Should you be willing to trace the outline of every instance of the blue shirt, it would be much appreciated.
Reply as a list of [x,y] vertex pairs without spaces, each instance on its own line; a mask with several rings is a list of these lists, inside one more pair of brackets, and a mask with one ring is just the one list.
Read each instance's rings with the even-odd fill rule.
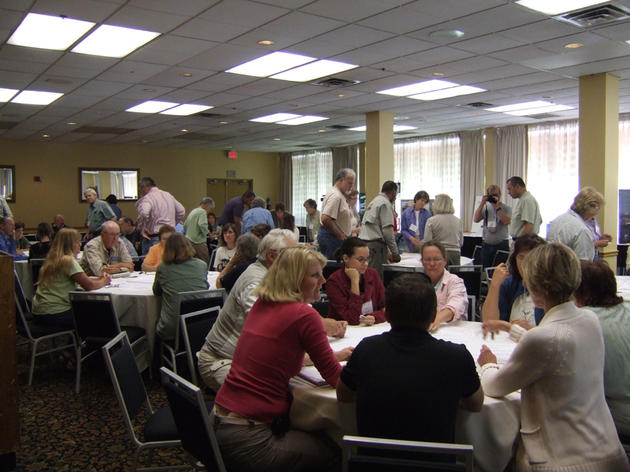
[[17,254],[17,242],[13,238],[7,237],[4,233],[0,232],[0,251],[3,251],[13,256],[14,260],[24,260],[28,259],[28,255],[21,255]]
[[261,207],[255,207],[250,209],[245,212],[242,218],[242,234],[245,234],[249,232],[251,228],[259,224],[267,224],[273,229],[275,227],[270,211],[267,210]]
[[419,209],[418,222],[418,233],[416,237],[416,232],[410,230],[410,226],[416,224],[414,206],[412,205],[403,212],[401,220],[401,232],[405,240],[407,247],[410,251],[414,251],[414,245],[410,242],[409,238],[413,236],[423,240],[424,236],[424,232],[427,220],[432,216],[431,212],[425,208]]

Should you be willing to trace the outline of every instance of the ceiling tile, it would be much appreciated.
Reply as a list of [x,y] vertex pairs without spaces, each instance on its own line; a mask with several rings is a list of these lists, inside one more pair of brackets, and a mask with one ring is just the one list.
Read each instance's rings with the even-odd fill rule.
[[402,36],[389,39],[367,46],[358,48],[342,54],[333,57],[333,59],[364,66],[382,62],[384,59],[395,58],[412,54],[435,47],[435,44]]
[[34,4],[31,10],[36,13],[46,14],[55,16],[64,15],[70,18],[78,19],[95,22],[102,22],[120,7],[120,2],[106,2],[94,0],[83,0],[79,1],[69,0],[37,0]]
[[361,19],[377,14],[394,7],[398,6],[400,2],[383,0],[344,0],[342,3],[337,0],[318,0],[302,8],[302,11],[349,22],[355,22]]
[[426,11],[426,1],[423,6],[417,2],[410,4],[401,6],[358,22],[358,24],[376,29],[393,33],[402,34],[408,33],[428,26],[443,21],[440,17],[432,15]]
[[462,50],[479,54],[485,54],[496,51],[517,47],[522,45],[522,43],[496,34],[490,34],[468,40],[461,41],[450,45],[451,46]]
[[171,0],[134,0],[134,6],[144,9],[183,15],[196,15],[201,13],[208,8],[217,3],[220,0],[179,0],[175,1]]
[[[174,88],[187,86],[204,79],[216,73],[215,71],[202,70],[179,66],[176,66],[162,71],[151,77],[146,78],[143,82],[150,85],[155,85]],[[192,74],[191,78],[184,76],[184,74]]]
[[126,59],[137,61],[159,64],[174,65],[179,63],[202,52],[215,47],[218,43],[168,34],[158,38],[129,55]]
[[392,34],[370,28],[354,25],[348,25],[331,32],[321,35],[318,39],[331,42],[334,36],[334,42],[352,48],[356,48],[381,41],[392,36]]
[[125,5],[107,19],[106,23],[112,25],[136,28],[157,32],[164,33],[168,32],[187,21],[188,17],[183,15],[140,8],[129,5]]
[[142,82],[164,70],[168,69],[168,66],[147,63],[129,60],[124,60],[119,62],[101,74],[98,78],[99,80],[123,82],[130,84]]
[[549,19],[545,20],[519,27],[502,30],[498,35],[518,41],[522,43],[533,43],[578,33],[582,30],[580,28],[557,20]]
[[[253,28],[269,22],[277,18],[290,12],[289,9],[265,5],[255,2],[244,0],[230,0],[221,2],[210,8],[200,15],[201,18],[215,22],[241,26],[248,28]],[[242,13],[247,12],[247,14]]]

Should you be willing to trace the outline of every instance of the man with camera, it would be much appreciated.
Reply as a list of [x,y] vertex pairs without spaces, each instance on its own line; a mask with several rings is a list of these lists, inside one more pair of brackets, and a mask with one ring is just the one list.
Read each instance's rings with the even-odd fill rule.
[[508,226],[511,221],[511,216],[512,212],[510,207],[500,201],[501,195],[501,189],[496,185],[490,185],[487,190],[473,216],[474,223],[482,221],[482,237],[483,239],[480,260],[474,263],[481,263],[484,267],[491,267],[496,253],[499,250],[509,251],[508,230]]

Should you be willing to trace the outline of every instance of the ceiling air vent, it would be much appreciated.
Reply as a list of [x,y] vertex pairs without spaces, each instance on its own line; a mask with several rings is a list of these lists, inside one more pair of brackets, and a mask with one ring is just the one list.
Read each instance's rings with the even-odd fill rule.
[[359,83],[361,81],[355,80],[348,80],[339,78],[335,78],[331,77],[332,78],[328,78],[314,82],[312,83],[315,85],[330,87],[346,87],[354,85]]
[[613,3],[604,4],[575,11],[556,16],[554,18],[561,21],[567,22],[574,25],[585,28],[609,23],[630,18],[630,10],[626,7]]
[[539,120],[544,119],[561,118],[559,117],[561,116],[548,113],[540,113],[542,114],[531,115],[527,116],[530,118]]
[[214,118],[221,117],[222,115],[217,113],[203,112],[202,112],[194,115],[193,116],[201,117],[206,118]]
[[72,131],[75,133],[104,134],[120,135],[136,130],[132,128],[107,127],[99,126],[82,126]]
[[312,144],[300,144],[296,146],[302,148],[314,148],[321,147],[320,145]]
[[215,140],[221,140],[229,138],[225,135],[216,135],[197,132],[188,132],[190,133],[185,133],[177,136],[173,136],[173,138],[179,139],[196,141],[198,140],[202,141]]
[[472,102],[465,105],[474,108],[489,108],[495,106],[493,105],[488,103],[482,102]]
[[344,125],[331,125],[326,127],[329,129],[338,130],[346,130],[350,128],[350,126]]

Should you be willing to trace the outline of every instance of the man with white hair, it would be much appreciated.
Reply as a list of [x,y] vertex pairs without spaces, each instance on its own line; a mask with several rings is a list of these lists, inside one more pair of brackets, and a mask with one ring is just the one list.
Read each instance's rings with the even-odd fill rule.
[[210,256],[207,243],[207,240],[209,232],[207,215],[214,209],[215,204],[213,199],[209,197],[204,197],[200,202],[199,206],[191,211],[184,223],[184,228],[186,237],[191,243],[195,251],[195,257],[203,261],[208,265],[210,260]]
[[335,182],[332,188],[325,196],[323,200],[321,214],[321,225],[318,232],[317,238],[320,251],[329,259],[334,259],[334,254],[341,244],[342,241],[351,235],[352,227],[352,213],[347,203],[346,198],[354,186],[356,178],[356,173],[353,169],[345,168],[337,172],[335,178]]
[[120,239],[120,226],[114,221],[106,221],[103,225],[100,233],[100,237],[94,238],[85,245],[80,264],[87,275],[100,277],[104,272],[111,273],[117,273],[125,270],[130,271],[134,271],[134,266],[130,255],[125,245]]
[[[230,369],[234,352],[249,311],[257,299],[252,293],[259,284],[282,249],[296,245],[292,231],[281,229],[274,229],[265,236],[260,243],[258,249],[257,261],[249,266],[240,276],[231,290],[215,324],[207,336],[205,344],[197,354],[199,372],[206,385],[216,391],[223,383]],[[332,336],[343,337],[347,323],[334,320],[327,320],[325,324],[328,334]]]
[[88,240],[99,235],[105,222],[111,220],[116,220],[116,216],[115,214],[107,202],[99,199],[96,190],[89,186],[84,192],[84,196],[87,202],[90,204],[88,209],[86,226],[89,228],[85,238]]
[[22,250],[17,249],[17,242],[14,236],[15,224],[12,217],[4,217],[0,217],[0,251],[2,251],[13,256],[14,260],[24,260],[28,259],[28,255],[24,254]]

